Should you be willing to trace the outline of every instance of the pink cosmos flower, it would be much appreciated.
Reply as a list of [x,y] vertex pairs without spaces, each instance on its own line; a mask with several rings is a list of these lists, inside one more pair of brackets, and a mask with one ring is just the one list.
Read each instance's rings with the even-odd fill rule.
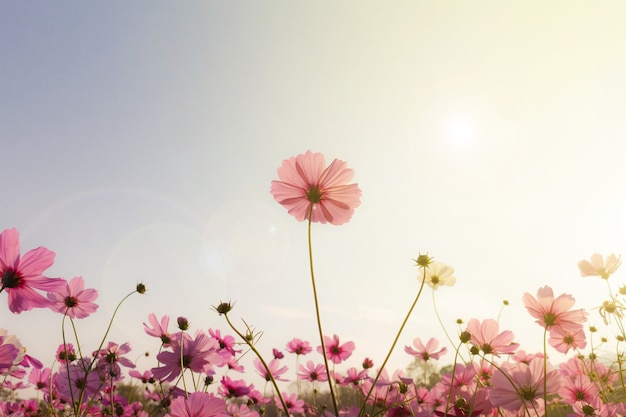
[[170,406],[170,412],[165,416],[178,417],[227,417],[225,401],[210,394],[203,392],[195,392],[190,394],[188,398],[182,396],[173,400]]
[[13,366],[18,357],[20,350],[17,346],[11,343],[5,343],[4,337],[0,335],[0,375],[8,373]]
[[50,393],[51,369],[47,368],[42,369],[34,368],[30,373],[28,378],[28,382],[32,384],[35,390],[39,390],[45,393]]
[[281,378],[279,376],[283,374],[288,370],[287,366],[280,367],[280,361],[277,359],[273,359],[268,363],[269,373],[268,372],[263,365],[263,363],[256,357],[253,362],[256,369],[259,374],[267,381],[271,381],[272,377],[278,381],[287,381],[287,379]]
[[601,254],[596,253],[591,256],[590,260],[581,260],[577,263],[582,277],[593,276],[598,276],[604,279],[608,279],[610,275],[614,273],[618,269],[621,264],[621,257],[611,253],[607,258],[605,262]]
[[129,371],[129,376],[133,378],[139,379],[143,384],[147,384],[149,383],[151,384],[155,382],[155,380],[150,370],[145,371],[142,373],[136,370],[133,369]]
[[71,362],[76,361],[77,357],[76,351],[72,343],[60,344],[57,350],[55,357],[60,363]]
[[508,330],[499,333],[499,325],[497,321],[492,319],[487,319],[481,322],[476,319],[471,319],[468,323],[467,330],[471,335],[471,343],[476,346],[485,354],[491,354],[499,357],[502,354],[513,354],[520,345],[513,342],[514,334]]
[[282,392],[282,396],[286,404],[287,410],[284,410],[282,403],[278,397],[275,398],[275,402],[278,409],[286,411],[288,415],[291,415],[299,413],[304,413],[304,408],[305,404],[304,400],[297,398],[297,393],[290,393]]
[[577,331],[569,331],[559,327],[554,328],[550,332],[548,343],[559,352],[564,354],[568,353],[570,349],[584,349],[586,346],[586,336],[582,326],[581,325]]
[[100,377],[95,370],[87,372],[91,364],[90,358],[84,358],[74,363],[67,363],[59,369],[54,380],[57,389],[64,399],[71,403],[80,399],[82,403],[89,402],[100,389],[101,385]]
[[[357,386],[368,377],[368,373],[367,368],[359,371],[354,367],[350,367],[346,372],[346,376],[340,378],[339,383],[341,385],[350,385]],[[323,381],[327,381],[327,377],[325,374]],[[326,369],[322,365],[322,370]]]
[[308,341],[303,341],[297,338],[295,338],[288,342],[286,346],[286,350],[291,353],[295,353],[297,355],[304,355],[311,352],[312,349]]
[[313,361],[307,361],[306,366],[300,364],[297,374],[298,379],[306,380],[311,382],[316,381],[326,381],[328,380],[325,368],[323,364],[314,364]]
[[[531,410],[533,415],[542,416],[545,406],[543,399],[544,395],[544,377],[543,358],[534,358],[528,364],[518,363],[513,364],[508,362],[502,363],[499,369],[495,370],[491,379],[492,387],[490,394],[490,400],[494,406],[503,408],[518,415],[523,415],[526,409]],[[548,368],[545,381],[548,396],[556,393],[561,383],[561,377],[558,370]]]
[[259,417],[259,413],[253,409],[249,408],[247,404],[241,404],[231,403],[227,405],[226,410],[227,414],[233,417]]
[[98,292],[94,289],[84,289],[84,281],[82,277],[75,277],[69,283],[65,282],[65,287],[54,292],[48,292],[47,296],[50,301],[49,309],[63,314],[67,314],[68,317],[80,319],[88,316],[97,310],[98,305],[92,302],[98,297]]
[[148,318],[150,323],[151,327],[144,322],[143,324],[145,332],[149,335],[155,337],[160,338],[164,346],[169,345],[171,336],[168,330],[169,323],[170,317],[167,315],[163,316],[160,322],[159,322],[154,313],[150,313]]
[[563,378],[560,388],[558,390],[558,395],[568,404],[573,405],[577,402],[581,401],[585,402],[589,402],[600,393],[596,384],[592,383],[588,376],[583,374],[579,374],[572,378]]
[[340,225],[349,221],[355,210],[360,204],[361,191],[357,184],[348,184],[354,174],[353,170],[346,168],[347,163],[336,159],[325,169],[325,156],[320,153],[314,153],[309,150],[303,155],[301,154],[284,161],[278,172],[279,180],[272,181],[271,188],[271,193],[276,201],[288,209],[289,214],[293,215],[299,222],[309,219],[313,222],[330,223],[334,225]]
[[226,335],[222,336],[220,329],[213,329],[209,328],[208,331],[210,336],[218,341],[219,345],[220,345],[220,349],[225,350],[233,356],[241,351],[235,348],[236,344],[236,339],[231,335]]
[[252,384],[248,385],[244,380],[233,380],[227,376],[222,376],[220,387],[218,389],[218,393],[222,396],[226,398],[234,398],[246,396],[252,392],[253,388]]
[[9,309],[16,314],[36,308],[48,307],[50,301],[35,290],[54,291],[62,289],[65,285],[65,281],[58,278],[49,278],[42,275],[44,271],[53,265],[55,254],[42,246],[31,250],[20,256],[20,244],[18,231],[14,228],[5,230],[0,235],[0,271],[1,281],[0,292],[6,290],[8,294],[8,301]]
[[[350,341],[342,345],[340,345],[339,339],[337,335],[333,335],[332,340],[329,336],[324,336],[324,343],[327,357],[334,363],[338,364],[350,357],[355,348],[354,342]],[[318,352],[323,353],[322,346],[317,347]]]
[[425,346],[419,337],[413,340],[413,343],[416,348],[415,350],[409,346],[405,346],[404,350],[408,354],[419,358],[425,362],[432,358],[433,359],[438,360],[441,356],[447,352],[446,346],[439,350],[436,350],[439,344],[438,340],[434,338],[430,338]]
[[94,352],[93,355],[98,358],[98,368],[107,376],[116,379],[121,378],[121,370],[120,365],[130,368],[135,368],[135,364],[130,360],[123,356],[131,351],[130,343],[129,342],[119,345],[113,342],[108,342],[106,348],[99,351]]
[[547,285],[537,290],[537,299],[528,293],[523,294],[523,301],[526,308],[533,317],[537,319],[536,323],[550,330],[554,327],[560,327],[565,330],[575,332],[587,320],[587,314],[583,309],[575,310],[570,310],[576,301],[570,294],[563,294],[555,299],[552,288]]
[[173,335],[169,347],[170,350],[160,352],[157,356],[157,359],[162,366],[152,368],[151,370],[155,378],[162,381],[170,382],[177,378],[182,372],[181,363],[184,368],[199,373],[211,371],[213,366],[221,366],[223,363],[223,358],[220,353],[219,343],[202,332],[198,331],[193,339],[188,333],[182,332]]

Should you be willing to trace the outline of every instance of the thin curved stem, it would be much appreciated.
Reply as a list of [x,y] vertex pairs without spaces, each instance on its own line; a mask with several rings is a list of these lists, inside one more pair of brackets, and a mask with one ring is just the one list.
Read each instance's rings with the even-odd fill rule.
[[373,390],[383,371],[385,366],[389,359],[411,314],[418,301],[423,290],[426,279],[426,268],[423,267],[423,279],[417,294],[404,319],[398,331],[386,356],[375,377],[369,390],[364,399],[364,401],[359,412],[358,417],[362,417],[364,412],[367,401],[371,395]]
[[308,223],[308,241],[309,261],[311,278],[315,309],[317,324],[321,346],[323,356],[324,364],[326,371],[329,388],[336,417],[339,417],[339,407],[332,381],[331,373],[328,364],[328,360],[322,327],[315,279],[313,258],[312,245],[311,230],[312,220],[311,222],[313,206],[312,203],[309,210]]

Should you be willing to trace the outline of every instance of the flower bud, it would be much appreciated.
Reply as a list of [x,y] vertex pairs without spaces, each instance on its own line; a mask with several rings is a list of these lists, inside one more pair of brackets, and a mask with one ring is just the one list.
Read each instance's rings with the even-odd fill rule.
[[190,325],[188,319],[184,317],[178,317],[177,320],[178,328],[183,331],[184,331],[188,330]]

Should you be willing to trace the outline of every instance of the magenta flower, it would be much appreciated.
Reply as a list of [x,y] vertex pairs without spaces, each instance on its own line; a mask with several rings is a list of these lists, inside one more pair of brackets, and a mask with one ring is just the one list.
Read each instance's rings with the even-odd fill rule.
[[[533,415],[542,416],[545,405],[543,400],[544,394],[544,377],[543,358],[534,358],[528,364],[520,363],[513,364],[506,362],[501,364],[499,368],[495,370],[491,379],[492,387],[490,394],[490,400],[494,406],[503,408],[515,414],[523,415],[526,409],[533,410]],[[545,382],[548,395],[556,393],[561,383],[561,377],[558,370],[547,369]]]
[[419,337],[415,339],[414,338],[413,343],[416,348],[416,350],[408,346],[404,347],[405,352],[411,355],[419,358],[425,362],[432,358],[433,359],[438,360],[441,356],[447,352],[446,346],[439,350],[436,350],[439,344],[438,340],[434,338],[429,339],[426,345],[424,345]]
[[241,350],[235,349],[236,345],[236,339],[232,335],[228,335],[222,336],[219,329],[213,329],[209,328],[208,331],[210,336],[218,341],[219,345],[220,345],[220,349],[225,350],[233,356]]
[[170,317],[167,315],[163,316],[160,322],[159,322],[154,313],[150,313],[148,318],[150,323],[151,327],[144,322],[143,324],[144,330],[148,335],[159,338],[163,344],[165,346],[169,345],[171,336],[168,330],[169,323]]
[[591,256],[590,260],[582,260],[577,263],[582,277],[593,276],[598,276],[604,279],[608,279],[610,275],[614,273],[618,269],[621,264],[620,256],[616,256],[615,254],[610,254],[605,262],[601,254],[596,253]]
[[20,256],[20,244],[18,231],[14,228],[5,230],[0,234],[0,271],[1,281],[0,292],[6,290],[8,294],[8,301],[9,309],[16,314],[36,308],[44,308],[49,306],[49,300],[35,290],[54,291],[62,289],[65,285],[65,281],[58,278],[49,278],[42,275],[44,271],[53,265],[55,254],[42,246],[31,250]]
[[485,354],[491,354],[499,357],[502,354],[513,354],[520,345],[513,342],[514,334],[508,330],[499,333],[499,325],[497,321],[492,319],[485,319],[482,323],[475,319],[471,319],[468,323],[467,330],[471,335],[471,343],[479,349]]
[[288,370],[287,366],[280,367],[280,361],[277,359],[273,359],[267,364],[269,369],[269,374],[263,365],[263,363],[256,357],[253,362],[256,369],[260,376],[267,381],[271,381],[272,377],[278,381],[287,381],[287,379],[281,378],[279,376],[283,374]]
[[113,342],[108,342],[107,347],[98,351],[93,353],[98,359],[98,368],[105,373],[106,376],[116,379],[121,378],[121,370],[120,365],[130,368],[135,368],[135,364],[130,360],[123,356],[131,351],[130,343],[129,342],[119,345]]
[[60,344],[57,350],[55,357],[60,363],[71,362],[76,361],[77,357],[76,351],[72,343]]
[[319,364],[315,365],[312,361],[307,361],[306,366],[300,364],[297,374],[298,379],[306,380],[311,382],[316,381],[327,381],[327,377],[326,370],[323,364]]
[[347,184],[352,178],[354,174],[353,170],[346,168],[346,162],[335,159],[326,169],[324,155],[320,153],[314,153],[309,150],[303,155],[301,154],[284,161],[278,172],[279,180],[272,181],[271,188],[271,193],[276,201],[288,209],[288,213],[294,216],[299,222],[309,219],[313,222],[330,223],[334,225],[340,225],[349,221],[356,207],[360,205],[361,191],[357,184]]
[[575,332],[587,320],[587,313],[583,310],[570,310],[576,301],[570,294],[563,294],[555,299],[553,294],[553,290],[549,286],[545,286],[537,290],[537,299],[528,293],[523,294],[523,301],[526,308],[533,317],[537,319],[536,323],[550,330],[554,327],[560,327],[565,330]]
[[297,338],[295,338],[288,342],[286,346],[286,350],[290,353],[294,353],[297,355],[304,355],[311,352],[312,349],[308,341],[303,341]]
[[[355,348],[354,342],[350,341],[342,345],[340,345],[339,339],[337,335],[333,335],[332,340],[329,336],[324,336],[324,343],[326,350],[326,355],[333,363],[338,364],[350,357]],[[317,347],[318,352],[323,353],[322,346]]]
[[162,351],[157,355],[157,359],[163,366],[156,367],[152,368],[152,373],[156,379],[169,382],[174,380],[182,373],[181,362],[184,368],[198,373],[212,371],[212,366],[221,366],[223,363],[223,358],[220,354],[219,343],[214,339],[201,332],[197,332],[194,339],[187,333],[182,332],[173,335],[169,347],[170,351]]
[[94,289],[84,289],[84,281],[82,277],[75,277],[69,283],[65,282],[65,287],[54,292],[48,292],[47,296],[50,301],[49,309],[64,314],[72,318],[84,318],[97,311],[98,305],[92,302],[98,297],[98,292]]
[[182,396],[173,400],[170,406],[170,412],[165,416],[178,417],[227,417],[225,401],[210,394],[203,392],[195,392],[190,394],[188,398]]
[[251,393],[253,388],[252,384],[248,385],[244,380],[233,380],[227,376],[222,376],[220,387],[218,389],[218,393],[222,396],[226,398],[235,398],[245,396]]
[[100,377],[95,370],[89,371],[85,371],[90,368],[91,360],[88,358],[84,358],[74,363],[67,363],[59,369],[54,380],[57,389],[62,396],[67,400],[78,401],[80,397],[82,404],[90,401],[95,394],[100,390],[101,384]]
[[286,411],[288,415],[292,415],[298,413],[304,413],[304,408],[305,404],[304,400],[297,398],[297,393],[290,393],[282,392],[282,396],[285,402],[287,409],[288,410],[284,410],[283,405],[277,395],[275,401],[277,408],[284,411]]

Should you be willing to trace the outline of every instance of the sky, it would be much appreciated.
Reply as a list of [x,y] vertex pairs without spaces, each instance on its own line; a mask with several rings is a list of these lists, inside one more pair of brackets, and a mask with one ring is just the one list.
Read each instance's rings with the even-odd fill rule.
[[[268,193],[283,160],[309,150],[346,161],[364,195],[350,222],[341,226],[313,225],[313,252],[324,333],[357,343],[350,365],[357,367],[366,355],[380,365],[419,287],[414,259],[423,252],[455,268],[456,285],[423,293],[389,362],[390,369],[405,368],[412,359],[401,350],[415,339],[435,337],[452,350],[442,326],[456,343],[457,320],[496,318],[528,352],[540,351],[543,331],[525,311],[521,297],[545,285],[576,297],[576,307],[591,309],[589,323],[603,327],[596,308],[607,298],[606,284],[597,278],[581,278],[576,263],[596,252],[621,254],[625,246],[626,54],[626,5],[622,2],[378,1],[177,1],[7,2],[0,4],[0,127],[3,197],[0,207],[0,229],[18,228],[23,251],[43,245],[57,254],[48,276],[70,279],[78,275],[99,292],[99,312],[76,322],[80,343],[88,353],[95,350],[119,301],[142,281],[148,288],[146,295],[133,295],[121,305],[106,341],[131,342],[140,369],[152,367],[159,344],[142,331],[149,314],[189,317],[193,330],[215,328],[233,334],[211,307],[231,299],[235,307],[230,316],[242,329],[244,321],[263,334],[258,347],[266,356],[295,336],[318,345],[308,264],[306,224],[295,221]],[[61,340],[61,316],[42,309],[12,315],[3,292],[0,296],[0,327],[18,335],[30,354],[48,363]],[[615,287],[624,283],[623,273],[610,279]],[[449,352],[440,364],[453,361]]]

